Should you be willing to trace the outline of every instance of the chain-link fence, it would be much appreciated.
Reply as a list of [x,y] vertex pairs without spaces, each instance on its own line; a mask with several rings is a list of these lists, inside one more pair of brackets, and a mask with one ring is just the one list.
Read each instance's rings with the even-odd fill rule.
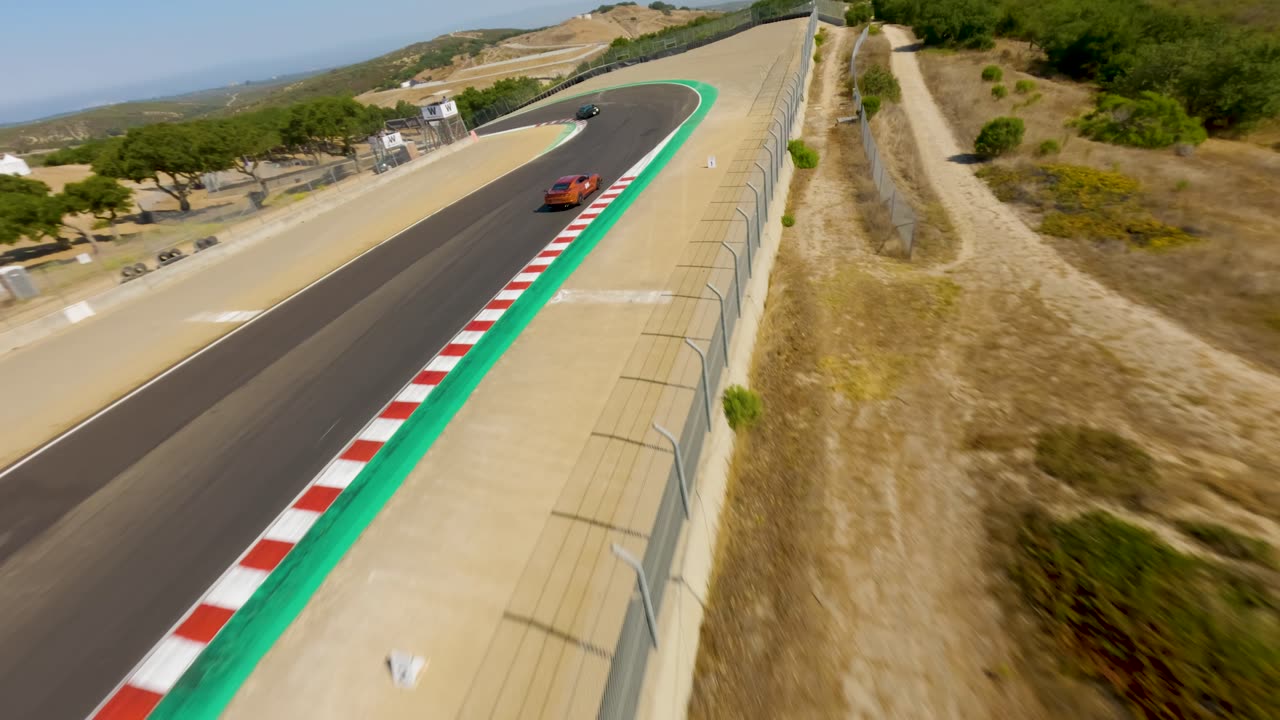
[[636,571],[638,590],[629,602],[612,660],[599,716],[603,718],[633,718],[636,712],[650,652],[657,644],[657,618],[660,614],[677,544],[696,489],[699,458],[710,429],[720,380],[728,365],[730,341],[742,314],[743,293],[754,268],[768,216],[768,205],[775,195],[792,130],[803,101],[805,81],[811,65],[818,14],[813,5],[807,5],[809,22],[798,69],[784,82],[769,130],[751,165],[760,170],[759,189],[749,182],[741,190],[744,200],[736,204],[732,217],[741,219],[745,234],[742,255],[726,242],[722,244],[733,257],[733,278],[720,289],[708,283],[705,288],[718,304],[718,321],[705,349],[688,339],[684,340],[698,355],[702,370],[682,429],[678,437],[656,423],[653,428],[669,442],[674,459],[642,559],[632,557],[616,545],[613,552]]
[[871,175],[875,182],[880,200],[888,208],[893,227],[898,234],[902,243],[905,255],[909,258],[912,254],[916,225],[916,215],[908,201],[897,188],[879,150],[872,133],[860,90],[857,85],[858,81],[857,59],[860,50],[869,33],[869,24],[858,37],[850,61],[849,71],[854,84],[853,99],[859,122],[863,146],[871,168]]

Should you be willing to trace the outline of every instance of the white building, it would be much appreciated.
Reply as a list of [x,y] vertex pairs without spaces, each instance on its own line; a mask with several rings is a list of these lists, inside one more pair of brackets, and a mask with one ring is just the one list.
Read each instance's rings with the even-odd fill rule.
[[6,153],[0,160],[0,174],[19,176],[26,176],[31,174],[30,166],[22,159]]

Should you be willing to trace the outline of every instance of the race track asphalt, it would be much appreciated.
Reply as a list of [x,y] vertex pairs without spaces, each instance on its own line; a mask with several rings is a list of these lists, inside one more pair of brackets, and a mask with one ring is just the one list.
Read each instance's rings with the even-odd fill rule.
[[[569,117],[581,102],[596,102],[603,110],[577,138],[418,224],[218,344],[0,478],[0,581],[9,586],[0,613],[0,717],[58,720],[84,718],[312,478],[451,337],[573,217],[573,212],[540,212],[541,191],[556,176],[597,171],[605,188],[687,118],[697,105],[697,94],[679,85],[645,85],[596,93],[509,118],[484,129],[491,132]],[[45,536],[64,516],[106,488],[112,499],[79,516],[74,530]]]

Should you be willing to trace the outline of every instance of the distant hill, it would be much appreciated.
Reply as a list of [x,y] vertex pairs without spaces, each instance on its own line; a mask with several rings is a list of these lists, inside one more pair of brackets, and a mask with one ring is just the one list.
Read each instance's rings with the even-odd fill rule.
[[[412,78],[420,84],[407,88],[392,87],[363,94],[356,99],[365,103],[391,107],[402,101],[423,105],[445,94],[455,95],[470,87],[483,89],[503,79],[524,76],[547,82],[570,74],[584,62],[597,58],[607,50],[610,43],[619,38],[632,38],[686,24],[699,18],[717,13],[707,10],[656,9],[634,4],[611,4],[571,17],[556,25],[506,37],[478,51],[455,55],[450,63],[427,68],[419,64],[420,69]],[[410,79],[402,73],[397,78]]]
[[32,122],[13,124],[0,128],[0,150],[25,153],[43,149],[54,149],[90,139],[122,134],[130,128],[156,122],[184,120],[230,113],[305,77],[308,72],[279,77],[268,81],[247,83],[166,97],[108,105],[44,118]]
[[[568,73],[582,61],[599,55],[613,39],[634,37],[685,23],[712,12],[707,10],[651,9],[640,5],[612,5],[602,14],[597,7],[589,19],[578,15],[552,27],[537,29],[485,29],[454,32],[423,42],[415,43],[372,59],[320,72],[298,74],[269,81],[206,90],[182,95],[109,105],[0,128],[0,150],[28,154],[65,147],[91,139],[123,134],[128,129],[151,123],[217,117],[331,95],[352,94],[364,102],[392,106],[399,100],[422,101],[439,91],[458,92],[468,86],[486,87],[502,77],[526,75],[547,79]],[[399,84],[411,80],[422,84],[403,90]],[[566,50],[557,56],[556,47]]]
[[367,61],[316,73],[301,73],[262,82],[204,90],[182,95],[109,105],[0,128],[0,150],[23,153],[64,147],[90,139],[122,134],[130,128],[152,123],[224,116],[250,109],[281,105],[327,95],[363,93],[381,87],[390,87],[426,69],[451,65],[454,57],[476,54],[504,39],[529,32],[523,29],[495,29],[451,33],[426,42],[416,43]]

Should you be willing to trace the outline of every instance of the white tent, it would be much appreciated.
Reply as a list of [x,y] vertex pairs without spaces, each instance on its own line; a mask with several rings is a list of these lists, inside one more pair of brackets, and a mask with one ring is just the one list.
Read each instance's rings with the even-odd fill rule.
[[27,163],[22,159],[6,153],[0,160],[0,174],[22,176],[30,175],[31,171]]

